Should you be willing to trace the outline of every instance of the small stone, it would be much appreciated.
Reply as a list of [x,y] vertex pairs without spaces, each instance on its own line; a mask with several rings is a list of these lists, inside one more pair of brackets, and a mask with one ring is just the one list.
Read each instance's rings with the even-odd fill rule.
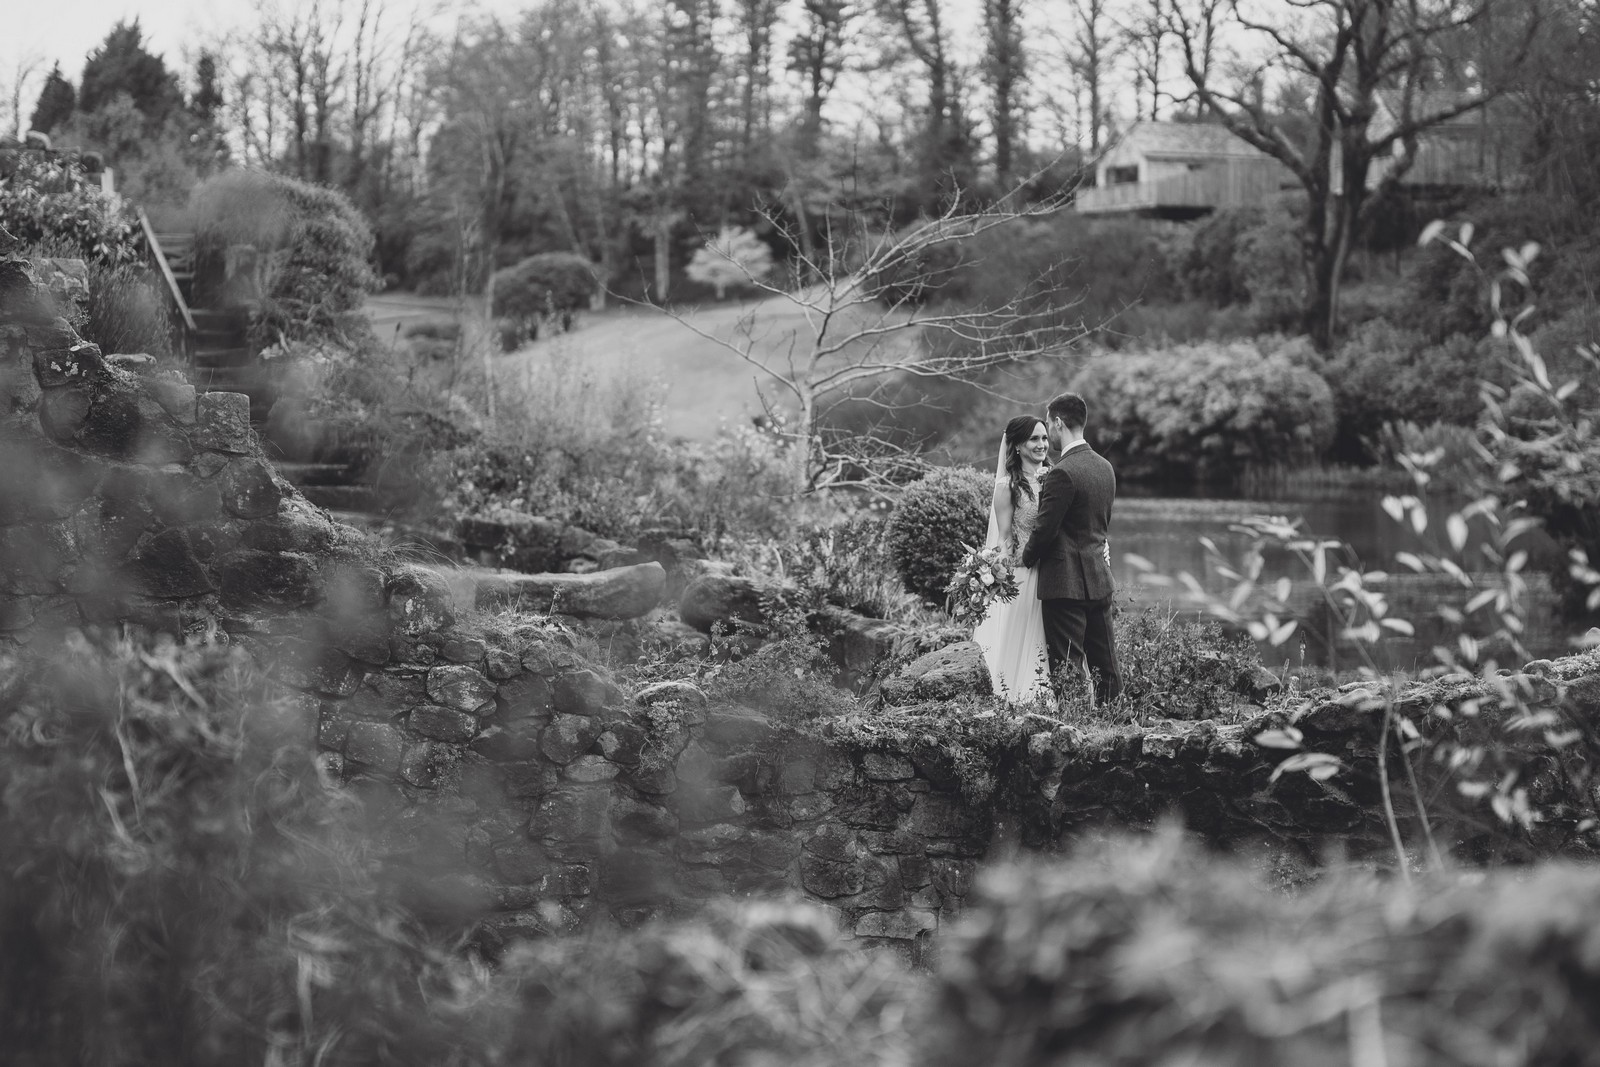
[[535,842],[522,839],[516,839],[493,846],[493,861],[497,873],[510,884],[531,884],[539,882],[553,870],[554,866],[549,860],[543,848]]
[[610,822],[617,832],[629,838],[640,839],[661,840],[673,838],[678,833],[678,821],[672,813],[661,806],[625,797],[618,797],[613,800],[610,811]]
[[521,672],[522,668],[519,658],[514,654],[502,648],[488,648],[484,655],[486,673],[495,680],[504,682],[513,678]]
[[858,864],[824,859],[816,855],[806,854],[800,858],[799,865],[802,886],[809,892],[827,899],[853,895],[861,891],[865,883],[865,873]]
[[92,395],[88,385],[76,384],[46,391],[41,399],[39,409],[40,423],[45,432],[52,440],[65,444],[73,442],[82,430],[88,418],[91,406]]
[[404,636],[415,637],[437,632],[450,626],[454,620],[449,587],[439,575],[424,567],[410,565],[397,568],[389,575],[385,585],[389,600],[389,616],[394,627]]
[[441,741],[463,744],[471,741],[478,733],[479,723],[477,718],[467,713],[433,705],[420,705],[412,710],[407,723],[412,731],[422,736]]
[[573,760],[566,765],[562,773],[567,780],[580,783],[595,783],[609,781],[617,777],[619,773],[619,768],[603,756],[595,755],[583,755]]
[[427,691],[429,698],[438,703],[456,710],[481,715],[493,713],[497,686],[475,668],[458,665],[433,667],[427,674]]
[[618,722],[612,724],[600,735],[598,742],[605,757],[613,762],[630,765],[637,764],[648,741],[648,736],[643,729],[630,723]]
[[146,391],[163,409],[172,418],[181,425],[194,425],[196,418],[196,389],[186,382],[163,378],[156,378],[146,382],[144,387]]
[[475,664],[483,661],[487,647],[482,639],[456,634],[446,634],[438,643],[439,652],[443,658],[459,664]]
[[208,479],[213,477],[228,466],[227,459],[215,453],[208,452],[199,454],[190,462],[190,468],[201,477]]
[[276,514],[283,495],[270,468],[264,461],[251,457],[232,460],[220,479],[223,505],[233,515],[246,519],[262,519]]
[[593,671],[583,670],[562,675],[556,679],[553,690],[554,707],[558,712],[576,715],[598,715],[608,707],[620,704],[623,698],[621,692],[616,686]]
[[915,770],[910,761],[900,756],[877,752],[868,752],[863,755],[862,768],[867,778],[877,781],[896,781],[915,778]]
[[721,824],[687,831],[679,835],[677,846],[678,855],[685,863],[726,865],[729,861],[748,858],[751,834],[740,826]]
[[104,360],[99,346],[89,342],[78,340],[64,347],[36,349],[33,357],[34,371],[39,384],[47,390],[76,383],[88,383],[104,367]]
[[223,452],[247,454],[254,449],[254,437],[250,425],[250,402],[247,394],[231,392],[209,392],[197,396],[194,441],[197,446]]
[[568,764],[592,748],[600,732],[593,720],[585,716],[560,715],[540,734],[540,748],[553,763]]
[[234,607],[276,606],[281,607],[299,607],[314,603],[320,595],[317,571],[310,557],[295,553],[271,553],[254,550],[240,550],[228,554],[217,562],[217,573],[224,603]]
[[556,769],[542,762],[506,763],[502,769],[508,795],[516,800],[543,796],[555,790],[560,782]]
[[609,798],[609,790],[567,786],[548,794],[541,799],[530,827],[530,833],[556,841],[577,842],[597,842],[605,827]]
[[553,712],[553,691],[549,679],[537,674],[521,674],[500,685],[497,698],[505,719],[512,721],[533,717],[548,717]]
[[731,786],[710,786],[689,791],[680,791],[676,797],[680,817],[691,823],[708,823],[728,821],[744,814],[747,807],[743,797],[737,789]]
[[436,788],[458,757],[454,749],[437,741],[430,741],[414,745],[406,750],[400,766],[400,775],[409,783],[420,788]]
[[129,572],[140,591],[150,596],[162,598],[192,597],[215,591],[215,587],[197,557],[184,530],[169,527],[143,539],[136,545],[129,558]]
[[385,724],[365,722],[350,723],[343,753],[347,759],[386,774],[393,774],[399,770],[405,747],[404,737],[398,728]]

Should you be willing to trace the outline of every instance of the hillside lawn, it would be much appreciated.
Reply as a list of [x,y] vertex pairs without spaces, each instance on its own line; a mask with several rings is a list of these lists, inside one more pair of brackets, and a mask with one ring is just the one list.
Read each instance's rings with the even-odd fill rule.
[[[761,394],[792,407],[792,399],[776,383],[718,342],[723,339],[748,348],[764,366],[781,369],[808,356],[817,328],[807,320],[807,310],[787,297],[777,296],[677,308],[670,314],[657,309],[624,305],[582,314],[570,333],[550,332],[514,353],[494,355],[492,365],[497,382],[514,393],[516,383],[533,381],[564,363],[578,363],[591,375],[596,388],[617,378],[646,378],[661,395],[663,428],[669,435],[691,440],[710,440],[721,427],[745,422],[762,412]],[[386,342],[396,337],[396,327],[456,317],[459,300],[387,292],[368,299],[367,312],[379,337]],[[869,306],[839,314],[828,331],[832,340],[852,326],[878,323],[884,312]],[[915,329],[889,334],[879,345],[899,348],[919,342]],[[834,358],[850,360],[851,349]]]

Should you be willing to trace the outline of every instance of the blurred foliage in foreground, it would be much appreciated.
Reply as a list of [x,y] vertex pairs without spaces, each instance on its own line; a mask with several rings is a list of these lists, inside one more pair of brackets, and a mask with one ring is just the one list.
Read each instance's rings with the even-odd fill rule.
[[989,872],[975,906],[943,943],[934,976],[840,940],[823,908],[784,902],[724,904],[668,924],[527,943],[488,965],[467,950],[470,915],[419,923],[392,897],[362,834],[360,807],[318,775],[300,715],[234,653],[82,638],[55,656],[10,651],[0,667],[0,1038],[8,1064],[292,1064],[782,1065],[1271,1063],[1556,1065],[1587,1063],[1600,1033],[1591,998],[1600,980],[1600,872],[1558,864],[1490,876],[1443,873],[1408,889],[1359,872],[1284,879],[1271,865],[1202,854],[1173,833],[1082,848],[1069,862],[1005,864]]

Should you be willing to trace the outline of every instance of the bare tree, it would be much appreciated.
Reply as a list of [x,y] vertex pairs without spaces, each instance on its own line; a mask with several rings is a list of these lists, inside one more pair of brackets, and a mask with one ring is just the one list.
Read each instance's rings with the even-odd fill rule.
[[1022,134],[1022,92],[1027,73],[1027,56],[1023,36],[1023,0],[984,0],[983,9],[985,52],[982,71],[989,84],[992,128],[995,145],[995,165],[997,180],[1002,189],[1012,186],[1015,147]]
[[909,382],[959,381],[992,391],[992,378],[1006,368],[1036,360],[1068,357],[1071,344],[1086,333],[1080,327],[1068,336],[1027,309],[1028,292],[1014,294],[994,307],[944,309],[924,299],[959,267],[958,246],[999,227],[1062,210],[1064,197],[1021,209],[958,214],[955,207],[906,231],[887,235],[870,233],[859,223],[850,234],[830,233],[828,244],[851,242],[864,249],[854,271],[840,269],[843,256],[830,252],[804,266],[817,281],[811,286],[791,291],[748,273],[745,283],[798,313],[805,327],[776,340],[758,302],[730,334],[719,333],[674,313],[676,320],[744,363],[756,376],[770,425],[791,449],[793,489],[798,493],[844,488],[887,488],[897,475],[923,462],[881,435],[830,433],[830,417],[845,403],[866,403],[892,408],[907,402],[895,388]]
[[[1243,38],[1242,46],[1267,55],[1254,69],[1246,67],[1234,89],[1217,84],[1203,50],[1213,31],[1181,3],[1168,9],[1186,72],[1199,103],[1219,116],[1234,134],[1282,162],[1295,176],[1309,200],[1300,242],[1306,279],[1302,326],[1319,349],[1330,347],[1337,324],[1339,283],[1351,244],[1367,205],[1376,202],[1406,175],[1423,133],[1447,120],[1482,107],[1506,89],[1505,73],[1520,65],[1537,25],[1537,8],[1526,0],[1296,0],[1279,20],[1266,18],[1245,0],[1229,0],[1223,25]],[[1497,45],[1502,54],[1478,66],[1475,78],[1458,87],[1437,85],[1433,64],[1445,42],[1483,24],[1492,15],[1503,25],[1517,28]],[[1314,86],[1308,141],[1298,142],[1284,116],[1267,110],[1258,87],[1267,69],[1291,71]],[[1374,159],[1393,156],[1375,188],[1368,188]],[[1378,124],[1380,91],[1392,90],[1389,121]]]
[[1109,88],[1112,70],[1123,44],[1110,17],[1108,0],[1067,0],[1072,19],[1069,28],[1056,31],[1068,69],[1085,100],[1084,109],[1086,113],[1079,122],[1082,132],[1087,134],[1090,155],[1098,154],[1104,143],[1107,124]]
[[20,139],[24,133],[23,98],[29,87],[44,69],[44,58],[36,49],[19,53],[8,61],[3,69],[3,81],[5,96],[4,103],[9,115],[9,128],[13,137]]

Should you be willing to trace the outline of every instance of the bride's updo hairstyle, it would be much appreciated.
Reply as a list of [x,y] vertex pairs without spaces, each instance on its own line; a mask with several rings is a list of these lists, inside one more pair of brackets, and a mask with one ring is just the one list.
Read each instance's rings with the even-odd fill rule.
[[1034,488],[1024,474],[1019,450],[1033,434],[1035,427],[1044,424],[1044,420],[1034,415],[1023,415],[1012,418],[1006,425],[1004,433],[1006,459],[1004,469],[1008,477],[1013,508],[1017,503],[1022,492],[1033,498]]

